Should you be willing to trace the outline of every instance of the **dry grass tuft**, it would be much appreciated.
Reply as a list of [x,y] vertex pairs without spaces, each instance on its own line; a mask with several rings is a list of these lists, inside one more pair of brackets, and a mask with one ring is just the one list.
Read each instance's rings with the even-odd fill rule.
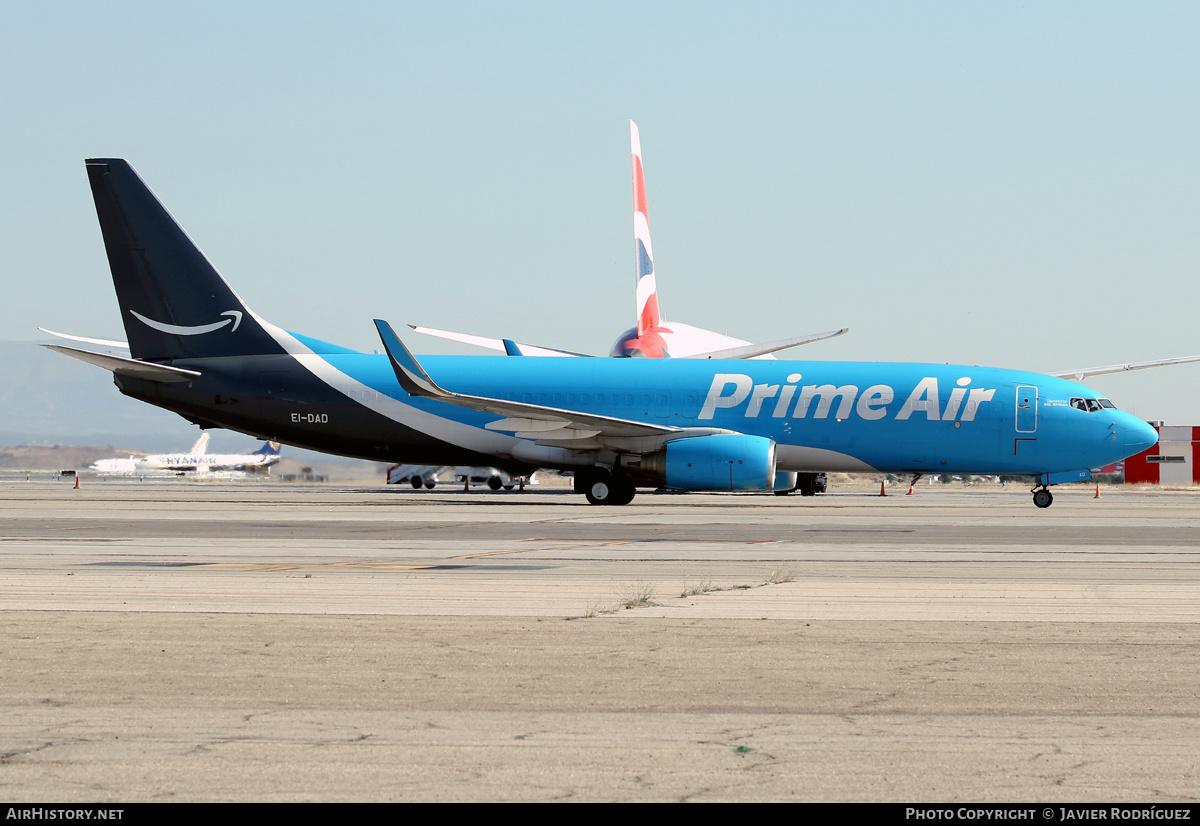
[[640,581],[623,585],[618,592],[619,604],[621,608],[630,609],[637,607],[644,607],[650,605],[655,592],[653,584]]
[[796,577],[797,573],[795,566],[790,564],[780,564],[771,570],[765,579],[764,584],[780,584],[794,581]]
[[721,590],[710,580],[704,580],[694,583],[685,582],[680,597],[684,598],[700,594]]

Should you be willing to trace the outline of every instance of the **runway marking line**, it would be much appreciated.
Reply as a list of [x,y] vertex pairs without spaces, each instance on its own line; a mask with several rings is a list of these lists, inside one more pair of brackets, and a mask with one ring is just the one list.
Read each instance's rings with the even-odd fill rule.
[[[733,545],[738,544],[744,544],[748,545],[777,543],[788,541],[780,539],[772,539],[756,540],[741,542],[716,539],[699,538],[651,537],[647,538],[631,539],[613,543],[598,543],[602,544],[642,544],[664,542],[673,542],[681,544],[690,543],[725,544]],[[536,537],[518,541],[527,542],[569,542],[569,538],[541,537]],[[584,545],[579,547],[588,547],[592,545]]]
[[451,569],[461,567],[435,564],[411,564],[389,563],[383,560],[323,563],[316,562],[310,563],[282,563],[276,564],[254,563],[193,563],[190,567],[238,568],[249,569],[259,572],[274,572],[300,569],[305,568],[341,568],[415,570]]
[[102,542],[119,542],[125,540],[116,538],[74,538],[52,537],[0,537],[0,542],[45,542],[49,543],[70,542],[85,542],[89,543]]
[[[450,557],[452,559],[469,559],[503,555],[526,553],[533,550],[542,551],[560,551],[611,546],[635,544],[631,541],[617,541],[601,543],[586,543],[578,545],[573,545],[532,549],[516,549],[501,551],[483,552],[472,554]],[[524,540],[528,541],[542,541],[540,540]]]

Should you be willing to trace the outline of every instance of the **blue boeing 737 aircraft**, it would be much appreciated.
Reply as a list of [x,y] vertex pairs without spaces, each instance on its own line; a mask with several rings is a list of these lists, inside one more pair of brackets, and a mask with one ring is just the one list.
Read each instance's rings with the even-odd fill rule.
[[1117,461],[1155,444],[1155,430],[1079,383],[1036,373],[939,364],[664,359],[413,356],[385,321],[375,321],[386,355],[363,354],[276,327],[248,308],[124,160],[95,158],[86,164],[129,345],[129,357],[59,345],[48,347],[110,370],[122,393],[177,413],[203,428],[220,427],[299,447],[390,463],[493,466],[519,476],[540,467],[574,470],[577,488],[593,504],[627,504],[639,485],[692,491],[773,490],[778,473],[826,471],[1019,474],[1034,477],[1034,504],[1049,507],[1051,484],[1090,479],[1089,468]]

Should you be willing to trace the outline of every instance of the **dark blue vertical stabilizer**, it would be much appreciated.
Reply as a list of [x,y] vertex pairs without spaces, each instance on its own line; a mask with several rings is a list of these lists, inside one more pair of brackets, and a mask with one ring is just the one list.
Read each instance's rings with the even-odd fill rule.
[[86,164],[125,329],[134,359],[162,360],[283,353],[283,349],[259,324],[254,316],[126,161],[119,159],[88,159]]

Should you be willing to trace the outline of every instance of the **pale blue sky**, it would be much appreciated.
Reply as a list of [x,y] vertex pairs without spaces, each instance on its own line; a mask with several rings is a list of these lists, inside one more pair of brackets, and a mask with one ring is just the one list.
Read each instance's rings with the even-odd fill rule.
[[[0,339],[36,339],[36,324],[83,334],[123,337],[82,161],[89,156],[127,157],[256,312],[285,327],[363,350],[375,347],[373,316],[599,353],[634,319],[627,119],[641,128],[661,304],[666,317],[760,341],[848,326],[849,336],[790,352],[790,358],[938,361],[1051,370],[1200,353],[1200,48],[1200,5],[1193,3],[604,3],[590,9],[567,3],[6,3],[0,6],[0,146],[11,165],[0,193],[0,262],[7,291]],[[1200,364],[1090,380],[1121,406],[1147,418],[1200,425]],[[416,352],[451,352],[449,344],[410,334]]]

